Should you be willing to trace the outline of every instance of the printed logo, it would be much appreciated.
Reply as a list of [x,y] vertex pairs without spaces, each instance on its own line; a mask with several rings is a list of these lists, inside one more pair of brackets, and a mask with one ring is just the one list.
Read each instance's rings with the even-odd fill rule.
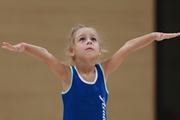
[[102,98],[100,94],[99,97],[102,102],[102,119],[105,120],[106,120],[106,109],[105,98]]

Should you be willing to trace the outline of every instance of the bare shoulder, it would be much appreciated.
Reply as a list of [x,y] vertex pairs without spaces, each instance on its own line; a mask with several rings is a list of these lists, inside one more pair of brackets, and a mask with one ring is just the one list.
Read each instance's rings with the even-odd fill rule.
[[109,75],[108,70],[107,64],[108,66],[108,60],[110,59],[107,59],[105,60],[100,63],[104,71],[106,79]]
[[70,70],[69,66],[64,63],[60,61],[56,58],[54,56],[50,56],[49,60],[47,61],[46,62],[46,63],[54,74],[58,76],[62,81],[64,81],[68,80],[68,79],[70,75]]
[[126,58],[126,54],[124,53],[124,49],[120,49],[110,57],[107,59],[104,60],[104,62],[103,60],[101,64],[104,70],[106,77],[108,77],[113,71],[117,69],[124,60]]
[[70,85],[71,79],[71,71],[69,66],[62,62],[58,60],[54,57],[52,55],[52,57],[48,63],[47,61],[47,64],[53,73],[60,78],[61,82],[62,82],[62,86],[64,91],[68,89]]

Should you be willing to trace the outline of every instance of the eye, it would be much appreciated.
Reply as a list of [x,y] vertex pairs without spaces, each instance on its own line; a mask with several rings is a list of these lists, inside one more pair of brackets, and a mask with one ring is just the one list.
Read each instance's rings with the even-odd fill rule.
[[91,39],[92,41],[96,41],[98,40],[94,37],[92,37]]
[[85,39],[83,36],[82,39],[81,37],[79,41],[84,41]]

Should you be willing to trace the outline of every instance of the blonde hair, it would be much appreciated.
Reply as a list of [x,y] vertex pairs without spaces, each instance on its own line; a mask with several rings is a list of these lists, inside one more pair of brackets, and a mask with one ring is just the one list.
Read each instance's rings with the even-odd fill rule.
[[70,57],[70,49],[73,49],[74,47],[74,41],[76,33],[79,29],[84,28],[90,28],[94,30],[97,34],[99,39],[99,44],[101,49],[101,53],[106,53],[107,51],[105,48],[105,44],[103,40],[101,39],[102,37],[101,36],[94,27],[88,26],[89,25],[78,24],[76,27],[72,28],[72,29],[68,37],[68,40],[66,50],[66,55],[67,57],[65,63],[69,65],[73,65],[74,61],[74,59],[71,55]]

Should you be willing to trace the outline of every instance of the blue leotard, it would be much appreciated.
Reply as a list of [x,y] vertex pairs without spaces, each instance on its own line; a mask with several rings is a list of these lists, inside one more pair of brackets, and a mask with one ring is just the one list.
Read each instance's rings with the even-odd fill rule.
[[108,97],[108,91],[106,86],[106,82],[104,74],[104,71],[100,63],[95,65],[96,76],[94,81],[92,82],[88,82],[83,79],[78,72],[75,66],[70,66],[71,74],[71,82],[70,86],[68,90],[64,92],[62,92],[62,97],[64,105],[64,111],[63,120],[107,120],[106,115],[106,104]]

